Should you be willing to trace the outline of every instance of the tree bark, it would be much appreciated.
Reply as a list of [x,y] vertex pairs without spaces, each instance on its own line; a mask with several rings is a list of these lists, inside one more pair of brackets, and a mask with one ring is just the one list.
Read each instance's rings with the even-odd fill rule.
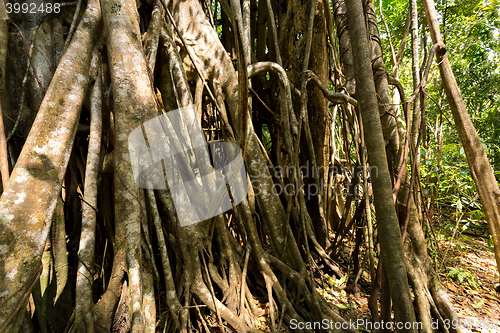
[[[378,110],[378,104],[370,57],[370,52],[365,24],[365,18],[362,4],[360,0],[347,1],[347,15],[349,26],[349,32],[353,49],[353,55],[355,63],[356,93],[361,111],[369,162],[372,167],[377,167],[378,175],[372,174],[374,201],[377,217],[382,258],[387,273],[391,295],[394,303],[395,321],[404,323],[408,322],[415,323],[415,315],[410,295],[405,264],[403,245],[396,211],[392,196],[392,184],[388,166],[382,127]],[[414,329],[410,329],[406,332],[414,332]]]
[[99,2],[92,0],[89,4],[71,44],[63,57],[50,85],[20,156],[9,181],[9,186],[0,199],[0,264],[0,285],[4,288],[0,295],[0,331],[8,331],[12,316],[25,304],[31,288],[41,266],[40,260],[51,224],[52,217],[68,163],[76,132],[81,109],[89,77],[88,73],[95,37],[101,16]]
[[144,332],[146,328],[145,310],[143,306],[143,291],[147,280],[142,278],[143,262],[143,256],[141,226],[146,217],[144,194],[138,183],[134,180],[129,148],[129,137],[133,130],[141,126],[143,122],[152,119],[157,115],[155,99],[151,86],[141,40],[139,25],[139,18],[136,2],[132,0],[107,1],[101,0],[107,49],[110,68],[114,102],[115,138],[114,146],[115,222],[116,228],[123,230],[124,239],[117,239],[117,248],[125,247],[127,251],[127,271],[129,279],[130,302],[129,306],[131,313],[130,323],[132,332]]
[[[418,15],[417,0],[410,0],[411,26],[411,41],[412,63],[412,68],[413,88],[414,92],[420,84],[419,61],[419,45],[418,41],[419,37],[418,32]],[[417,142],[417,136],[419,132],[420,128],[421,113],[420,106],[420,98],[417,97],[414,101],[413,106],[412,128],[411,137],[414,145],[416,146]],[[420,152],[414,156],[419,160]]]
[[[322,84],[328,86],[328,55],[326,45],[326,39],[325,10],[323,1],[309,2],[295,0],[288,3],[287,12],[280,15],[279,43],[279,49],[283,62],[283,67],[287,69],[287,75],[289,79],[296,87],[300,87],[304,71],[311,70]],[[301,98],[296,98],[293,103],[298,119],[302,108],[306,108],[308,118],[302,127],[304,131],[303,136],[307,141],[312,141],[312,151],[304,141],[300,146],[300,164],[308,170],[303,179],[309,192],[318,186],[316,195],[307,194],[307,205],[317,239],[321,246],[325,247],[329,245],[328,234],[328,227],[324,218],[326,186],[328,174],[327,170],[330,162],[330,150],[329,141],[331,134],[331,120],[327,103],[321,91],[314,85],[308,87],[305,93],[307,94],[306,105],[302,106]],[[317,177],[318,183],[314,182]]]
[[6,65],[9,36],[9,30],[8,17],[5,6],[4,0],[0,0],[0,169],[1,179],[0,196],[3,188],[4,190],[7,186],[9,175],[9,169],[6,137],[3,119],[2,104],[6,93],[5,89]]
[[91,72],[95,79],[91,96],[91,119],[89,145],[86,168],[84,188],[84,200],[82,210],[82,228],[78,254],[80,261],[78,268],[75,302],[75,309],[77,320],[81,317],[85,325],[85,329],[87,333],[94,333],[94,325],[93,314],[94,306],[92,288],[92,283],[94,275],[94,262],[96,230],[96,216],[98,204],[97,200],[98,194],[98,181],[102,134],[102,100],[101,45],[99,45],[95,48],[93,56]]

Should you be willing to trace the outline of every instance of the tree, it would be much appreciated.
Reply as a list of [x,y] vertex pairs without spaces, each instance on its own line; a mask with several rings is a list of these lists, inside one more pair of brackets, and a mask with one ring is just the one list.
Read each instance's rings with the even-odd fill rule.
[[[449,300],[431,264],[425,243],[425,238],[412,194],[414,189],[415,178],[414,171],[416,167],[412,164],[412,171],[409,176],[406,169],[411,139],[411,126],[409,122],[410,117],[407,103],[404,116],[407,122],[405,134],[400,113],[393,107],[388,86],[389,82],[397,86],[402,98],[403,104],[407,102],[401,84],[396,80],[387,75],[387,71],[385,67],[379,33],[372,1],[368,1],[364,6],[365,14],[365,19],[368,25],[373,73],[377,95],[379,99],[379,110],[384,138],[387,143],[387,153],[389,168],[393,177],[394,188],[393,193],[397,206],[400,224],[404,235],[407,231],[411,244],[405,247],[407,269],[410,284],[415,294],[417,318],[422,318],[424,331],[430,331],[432,319],[431,309],[435,304],[441,316],[450,320],[457,319]],[[382,293],[381,300],[380,318],[385,321],[390,320],[391,310],[391,297],[387,279],[384,272],[383,265],[378,265],[377,278],[373,284],[369,305],[374,318],[378,318],[378,309],[377,300],[379,289]],[[351,50],[351,41],[346,35],[349,30],[345,17],[346,9],[343,1],[339,1],[334,4],[334,12],[340,43],[340,51],[342,63],[345,69],[354,68],[353,54]],[[346,71],[347,82],[353,79],[353,73]],[[433,296],[433,300],[429,299],[428,294]]]
[[[0,45],[0,96],[3,96],[5,93],[5,78],[7,54],[7,45],[4,45],[8,39],[8,19],[3,1],[0,4],[0,36],[2,41]],[[0,104],[0,155],[1,167],[0,171],[2,179],[2,186],[5,187],[8,181],[9,175],[7,155],[7,151],[5,133],[3,121],[3,112]]]
[[[378,167],[378,175],[372,178],[374,189],[375,208],[377,212],[377,216],[382,258],[389,282],[389,286],[395,310],[396,321],[404,323],[416,322],[407,279],[403,246],[396,210],[392,198],[392,186],[385,149],[385,144],[382,132],[382,127],[378,110],[378,103],[373,76],[369,46],[365,24],[363,6],[361,1],[347,1],[347,14],[354,61],[358,64],[355,68],[356,86],[356,93],[361,111],[365,137],[365,142],[367,142],[368,160],[370,164]],[[414,331],[414,327],[407,331]]]
[[[389,84],[400,84],[387,76],[373,3],[333,1],[333,17],[329,1],[294,1],[105,0],[51,5],[53,13],[25,13],[17,0],[6,5],[0,0],[0,38],[1,102],[6,139],[0,138],[3,189],[0,211],[0,331],[84,332],[133,331],[138,332],[208,330],[210,325],[242,332],[258,330],[259,303],[267,303],[269,328],[274,331],[295,321],[345,323],[343,319],[316,289],[327,273],[341,280],[350,266],[342,267],[333,259],[341,257],[345,239],[351,231],[355,239],[353,271],[361,272],[360,255],[364,245],[372,271],[371,307],[374,321],[391,320],[391,298],[397,321],[415,321],[416,316],[426,322],[425,330],[430,332],[431,314],[439,318],[456,318],[431,265],[413,196],[414,162],[406,173],[411,135],[419,132],[417,127],[410,131],[409,111],[405,108],[406,132],[399,112],[392,108]],[[196,144],[190,125],[198,123],[210,145],[222,141],[238,146],[247,171],[248,195],[240,204],[235,189],[228,185],[232,198],[227,211],[215,213],[195,224],[182,222],[186,212],[176,201],[172,161],[165,158],[156,171],[168,179],[166,189],[142,186],[134,168],[157,157],[152,152],[166,143],[145,139],[143,152],[129,148],[133,131],[149,133],[151,121],[166,119],[176,110],[192,110],[175,132],[181,139],[174,162],[191,171],[187,178],[204,185],[213,184],[207,176],[219,167]],[[196,197],[200,206],[219,203],[219,189],[214,187]],[[376,231],[372,230],[370,194],[374,196]],[[383,263],[372,256],[377,238],[377,234]],[[43,0],[32,1],[39,8],[49,8]],[[380,288],[382,293],[380,315],[376,301]],[[359,277],[347,279],[353,289]],[[411,301],[410,286],[415,294],[415,309]],[[347,194],[337,191],[346,182]],[[349,191],[364,184],[363,191]],[[231,184],[229,171],[223,177]],[[232,155],[232,150],[217,152]],[[196,215],[202,207],[193,207]]]
[[495,255],[498,269],[500,273],[500,218],[499,203],[500,189],[497,182],[481,142],[473,125],[462,98],[460,90],[454,76],[442,39],[433,3],[427,1],[423,1],[424,9],[426,13],[433,43],[437,45],[436,59],[438,62],[444,89],[454,118],[458,133],[465,151],[470,169],[477,187],[478,192],[486,217],[495,248]]

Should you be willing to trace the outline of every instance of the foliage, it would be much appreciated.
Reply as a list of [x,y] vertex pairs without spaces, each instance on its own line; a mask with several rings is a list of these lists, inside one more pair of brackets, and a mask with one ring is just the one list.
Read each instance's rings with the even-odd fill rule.
[[[435,3],[452,67],[460,87],[466,105],[498,180],[500,179],[500,116],[500,0],[443,0]],[[420,149],[422,163],[420,169],[424,197],[435,196],[437,204],[446,206],[457,214],[464,212],[466,220],[473,221],[484,219],[472,177],[449,110],[436,66],[434,63],[428,78],[426,92],[439,104],[439,108],[429,97],[426,104],[426,135],[423,141],[424,148]],[[383,0],[384,14],[394,46],[397,50],[403,30],[408,6],[407,1],[393,1]],[[408,97],[412,92],[410,43],[408,40],[401,66],[399,79],[403,86]],[[421,68],[432,43],[429,36],[425,18],[419,5],[419,29],[424,37],[420,40]],[[441,162],[438,166],[439,136],[438,126],[441,121],[444,133]],[[382,42],[387,61],[389,60],[390,50],[386,37]],[[386,61],[389,71],[393,62]],[[379,17],[379,26],[383,27]]]
[[448,278],[452,280],[455,280],[461,283],[461,284],[465,282],[473,289],[476,290],[480,287],[480,283],[476,280],[469,270],[463,268],[447,267],[448,271]]
[[500,170],[500,150],[498,144],[500,137],[499,127],[500,81],[500,2],[496,0],[483,1],[473,0],[465,0],[443,4],[440,9],[446,12],[447,49],[451,56],[452,66],[468,109],[485,147],[491,163],[495,170]]

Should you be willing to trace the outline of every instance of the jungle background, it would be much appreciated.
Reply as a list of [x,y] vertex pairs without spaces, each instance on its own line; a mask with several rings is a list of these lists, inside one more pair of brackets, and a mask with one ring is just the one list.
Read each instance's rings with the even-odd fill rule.
[[[422,323],[421,328],[405,327],[401,331],[442,332],[499,331],[499,324],[481,327],[500,318],[500,224],[498,180],[500,176],[500,1],[494,0],[385,1],[355,0],[80,0],[68,2],[0,0],[0,174],[0,332],[225,332],[290,331],[293,323],[304,323],[297,331],[353,331],[347,323],[361,319],[366,323]],[[195,117],[182,119],[187,127],[178,133],[187,153],[179,153],[174,162],[198,171],[190,177],[209,187],[201,177],[218,168],[203,152],[190,145],[189,123],[199,122],[208,142],[235,142],[244,158],[249,193],[245,200],[228,211],[199,223],[181,227],[171,190],[139,188],[133,173],[127,136],[145,122],[175,109],[193,107]],[[220,194],[212,189],[212,195],[199,199],[208,205]],[[305,323],[331,322],[331,327],[308,327]],[[450,324],[463,319],[468,327]],[[162,163],[163,172],[169,175],[168,163]],[[372,331],[365,325],[355,329]]]

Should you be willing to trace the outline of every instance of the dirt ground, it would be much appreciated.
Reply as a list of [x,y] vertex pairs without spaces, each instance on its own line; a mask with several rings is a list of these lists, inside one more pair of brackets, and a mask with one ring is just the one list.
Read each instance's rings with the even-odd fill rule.
[[[495,286],[498,286],[500,280],[493,251],[488,247],[487,243],[483,237],[477,237],[469,235],[461,235],[458,241],[460,245],[457,247],[457,241],[452,242],[446,259],[440,270],[440,275],[445,287],[448,289],[450,297],[459,317],[472,327],[466,327],[465,331],[482,332],[500,332],[500,294],[495,290]],[[450,270],[446,267],[454,267],[462,270],[464,278],[462,282],[458,279],[456,275],[450,276]],[[440,248],[445,248],[451,242],[440,238],[439,242]],[[468,275],[467,271],[471,273],[472,276]],[[477,290],[473,287],[476,286]]]
[[[459,318],[463,333],[479,332],[484,333],[500,333],[500,279],[493,251],[488,245],[487,227],[483,224],[481,237],[475,229],[473,234],[457,234],[452,241],[452,232],[448,229],[435,226],[439,231],[436,239],[439,249],[434,252],[434,267],[439,270],[439,276],[447,292]],[[366,268],[355,290],[348,290],[345,285],[351,285],[352,278],[346,281],[336,280],[327,275],[321,277],[316,275],[316,279],[319,286],[317,290],[327,301],[336,307],[341,316],[347,320],[358,322],[364,322],[371,321],[371,315],[367,303],[370,289],[369,284],[369,272]],[[259,304],[262,312],[257,324],[259,330],[270,332],[267,304]],[[339,260],[344,272],[349,265],[349,259],[352,246],[348,240],[344,245],[343,255]],[[294,332],[283,323],[277,330],[281,332]],[[361,332],[370,332],[370,330],[358,327]],[[360,252],[364,253],[364,249]]]
[[[439,249],[434,266],[439,268],[439,276],[446,289],[459,318],[462,325],[462,332],[466,333],[473,332],[500,332],[500,293],[494,289],[499,286],[500,281],[493,252],[487,245],[487,236],[483,237],[462,234],[451,241],[451,231],[449,234],[441,233],[437,238]],[[345,283],[338,288],[317,289],[328,301],[336,306],[344,318],[354,320],[364,319],[370,320],[371,316],[367,305],[368,291],[359,286],[354,294],[350,291],[345,292]]]

